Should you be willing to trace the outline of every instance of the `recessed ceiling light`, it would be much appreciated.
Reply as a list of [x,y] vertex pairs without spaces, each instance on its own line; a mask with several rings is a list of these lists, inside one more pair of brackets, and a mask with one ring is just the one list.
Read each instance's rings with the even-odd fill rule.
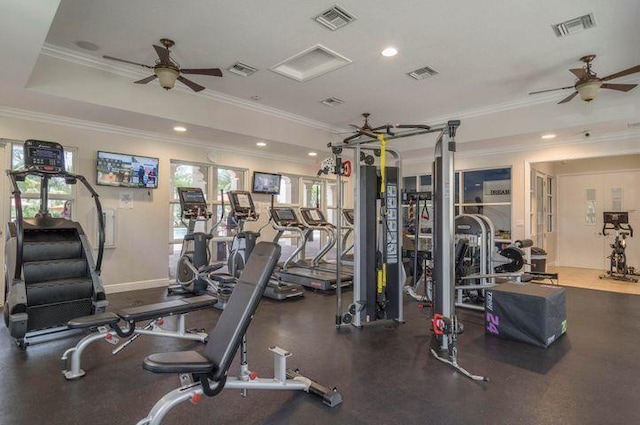
[[264,147],[267,146],[267,143],[263,142],[257,142],[256,145],[260,147]]
[[174,129],[174,131],[179,132],[185,132],[187,131],[186,127],[182,126],[176,126],[172,129]]
[[556,137],[556,135],[554,134],[546,134],[541,136],[542,139],[552,139]]
[[396,48],[392,47],[387,47],[389,48],[385,48],[381,53],[383,56],[388,57],[392,57],[396,55],[397,55],[398,52]]
[[315,152],[309,152],[308,155],[313,157],[317,156],[317,153]]

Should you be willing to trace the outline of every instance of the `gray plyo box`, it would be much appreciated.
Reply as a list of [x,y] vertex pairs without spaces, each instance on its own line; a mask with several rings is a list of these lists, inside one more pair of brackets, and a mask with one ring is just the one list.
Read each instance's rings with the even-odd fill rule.
[[485,333],[523,342],[546,348],[559,338],[567,330],[565,292],[564,288],[534,284],[520,284],[506,283],[486,290],[485,295]]

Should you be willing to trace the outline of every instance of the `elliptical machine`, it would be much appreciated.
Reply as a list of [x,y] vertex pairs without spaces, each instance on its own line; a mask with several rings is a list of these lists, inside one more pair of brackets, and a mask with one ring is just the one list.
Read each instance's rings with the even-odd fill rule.
[[219,221],[212,226],[209,232],[204,231],[205,224],[212,218],[212,213],[208,210],[203,191],[199,188],[182,187],[177,189],[181,208],[181,221],[187,229],[187,233],[184,238],[176,273],[176,284],[168,286],[168,294],[187,294],[200,295],[208,292],[220,297],[216,307],[223,309],[224,295],[230,295],[234,280],[221,282],[212,280],[210,273],[223,267],[223,264],[209,264],[211,257],[209,243],[213,236],[212,232],[218,227],[224,217],[222,213]]
[[615,236],[614,242],[610,245],[612,251],[609,257],[610,261],[610,268],[605,274],[600,276],[600,279],[610,279],[631,282],[638,282],[638,279],[631,276],[636,275],[634,267],[629,267],[627,263],[626,252],[626,244],[627,236],[633,237],[633,229],[629,223],[628,212],[603,212],[603,222],[602,235],[608,236],[606,230],[615,230]]
[[[246,222],[256,222],[260,216],[257,212],[250,192],[235,190],[228,193],[230,208],[229,217],[236,223],[237,229],[232,242],[228,258],[228,273],[233,279],[237,279],[244,268],[261,234],[261,230],[269,224],[269,222],[257,231],[249,231],[244,229]],[[276,300],[284,300],[290,298],[303,296],[304,292],[300,285],[286,282],[282,282],[276,279],[271,278],[265,290],[263,295],[268,298]],[[216,275],[212,278],[217,279],[219,275]]]

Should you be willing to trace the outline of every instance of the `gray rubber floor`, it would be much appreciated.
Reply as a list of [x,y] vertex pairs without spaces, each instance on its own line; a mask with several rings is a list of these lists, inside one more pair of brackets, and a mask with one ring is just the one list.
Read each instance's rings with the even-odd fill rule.
[[[563,424],[639,424],[640,416],[640,296],[567,288],[568,333],[546,350],[484,335],[480,313],[460,312],[466,327],[460,343],[460,363],[472,372],[489,376],[491,383],[474,383],[428,355],[431,342],[426,310],[419,309],[413,301],[405,301],[406,323],[336,330],[333,324],[335,297],[309,291],[303,300],[279,302],[263,299],[248,333],[250,367],[264,377],[270,376],[273,362],[267,347],[274,344],[294,352],[287,365],[328,386],[340,389],[345,402],[333,410],[323,405],[319,398],[300,392],[254,391],[246,399],[231,389],[212,399],[205,398],[198,406],[186,402],[173,410],[163,424]],[[83,364],[88,375],[77,381],[67,382],[61,374],[60,355],[80,338],[78,334],[30,346],[25,352],[17,349],[4,326],[0,326],[0,424],[76,424],[89,425],[134,424],[145,416],[156,401],[179,384],[176,375],[155,375],[141,369],[142,358],[154,352],[199,348],[202,344],[142,336],[117,356],[111,356],[111,345],[101,340],[86,351]],[[157,289],[110,295],[110,310],[159,301],[165,297],[163,290]],[[190,314],[188,326],[210,328],[221,314],[216,309]]]

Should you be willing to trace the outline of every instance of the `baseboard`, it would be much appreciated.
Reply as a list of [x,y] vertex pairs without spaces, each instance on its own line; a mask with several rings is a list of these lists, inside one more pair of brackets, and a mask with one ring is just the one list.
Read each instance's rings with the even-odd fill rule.
[[156,280],[152,280],[132,282],[121,283],[109,285],[105,285],[104,287],[106,294],[110,294],[124,292],[162,287],[166,287],[174,282],[169,279],[158,279]]

